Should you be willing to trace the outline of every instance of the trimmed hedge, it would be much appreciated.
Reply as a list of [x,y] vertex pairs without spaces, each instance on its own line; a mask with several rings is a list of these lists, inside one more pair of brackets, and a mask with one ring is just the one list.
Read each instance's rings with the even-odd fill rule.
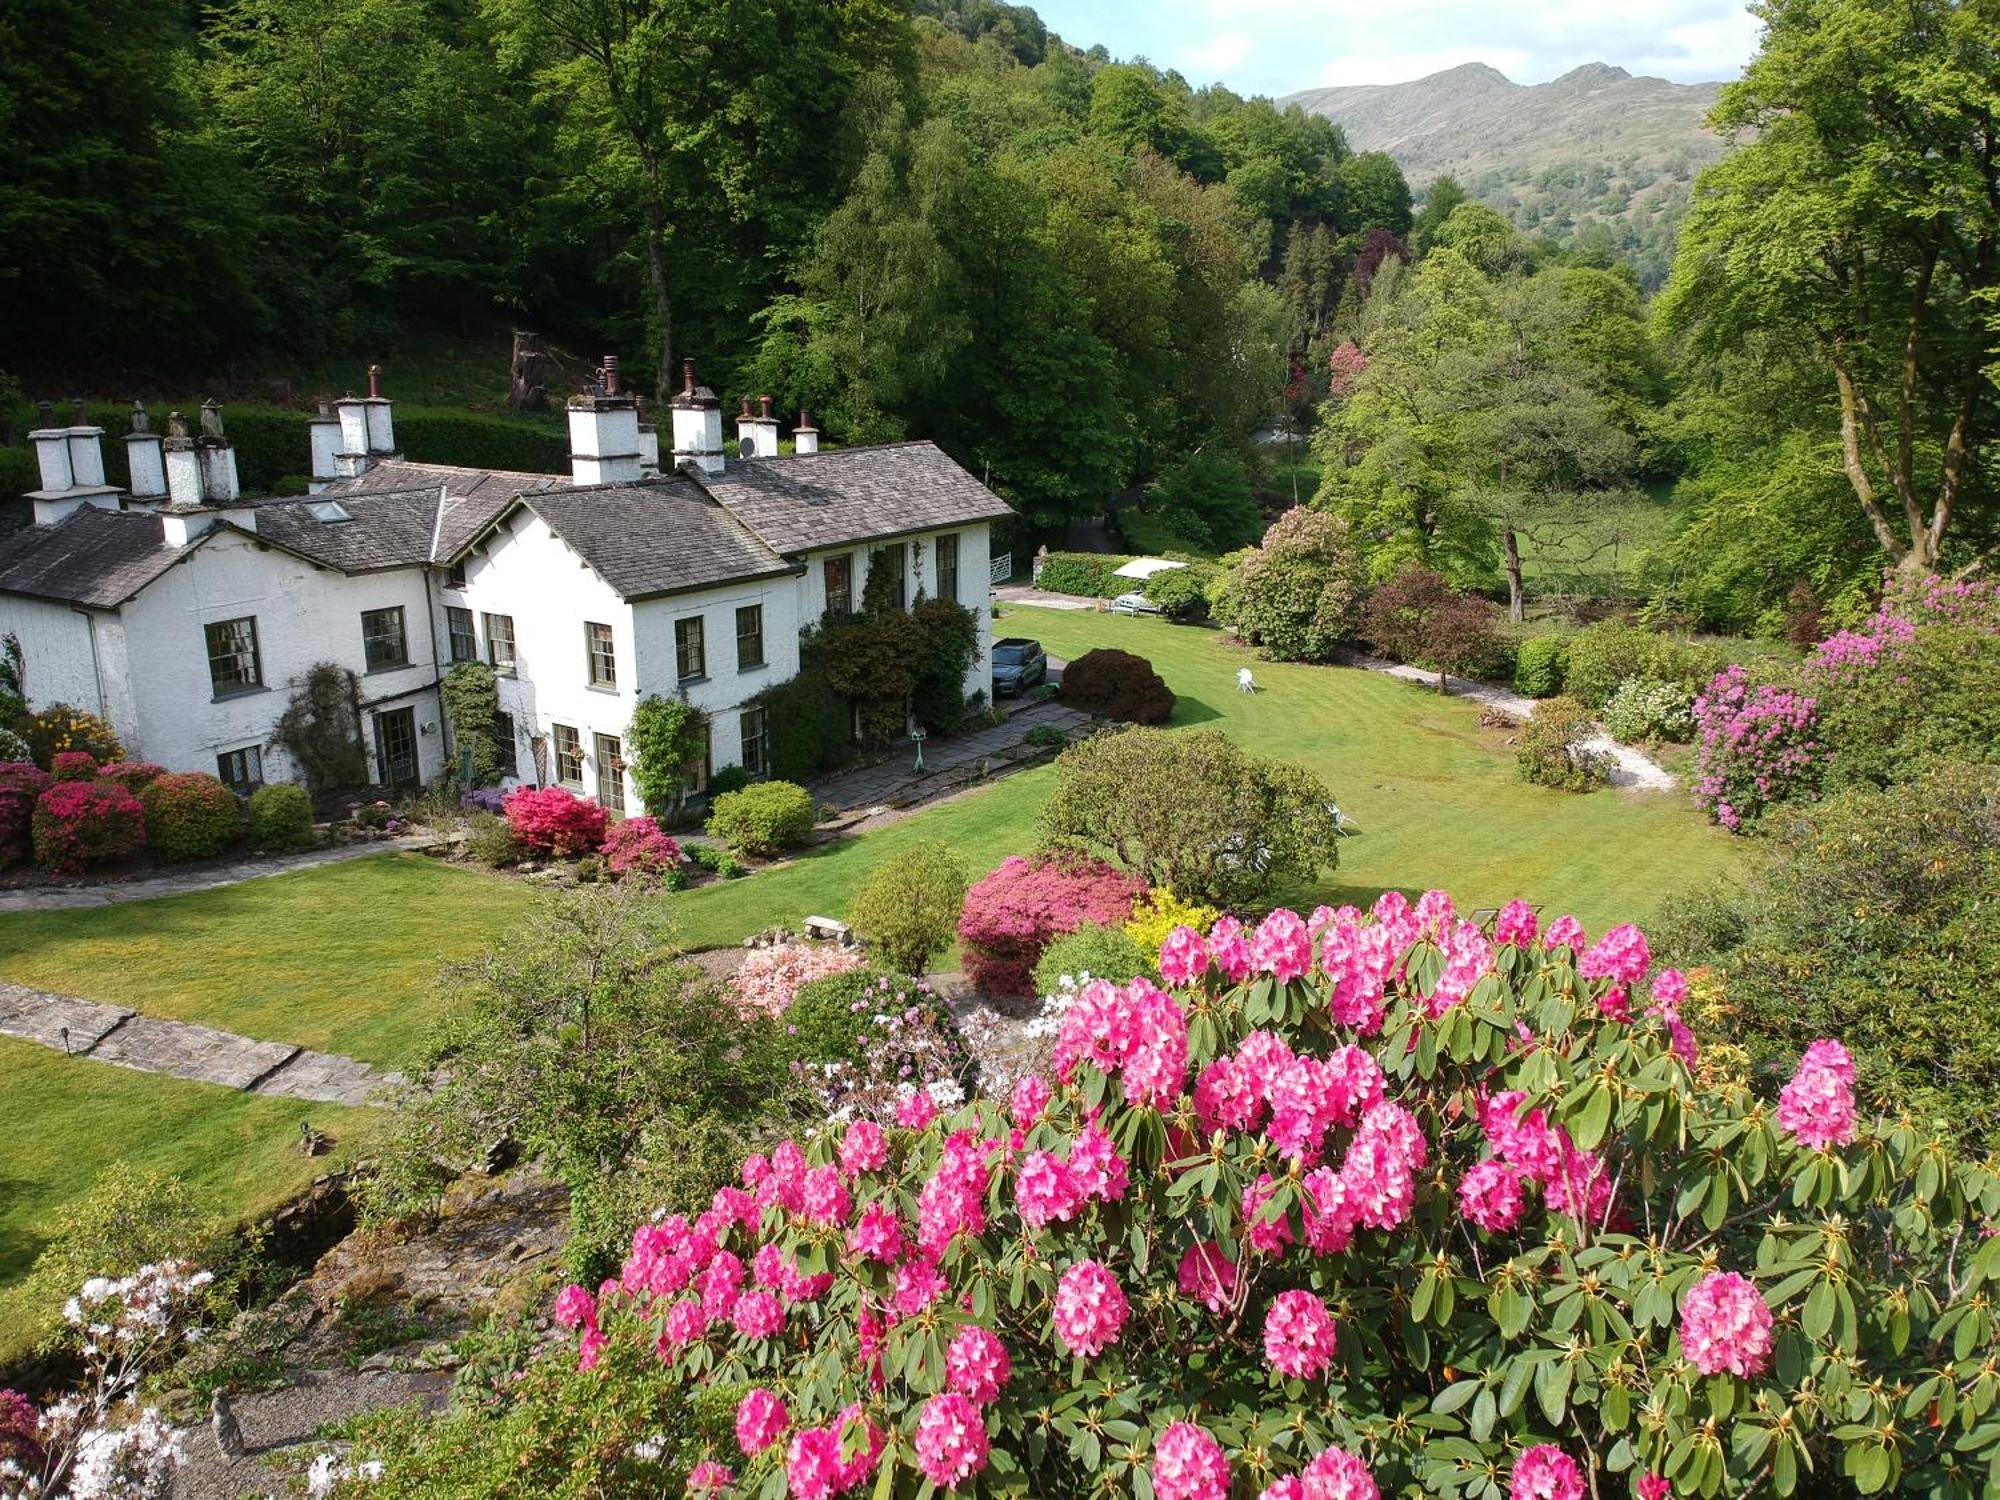
[[234,793],[213,774],[199,773],[167,773],[147,783],[137,796],[144,811],[147,841],[158,854],[169,860],[207,858],[220,853],[238,840],[242,831],[241,808]]
[[1072,931],[1052,940],[1042,952],[1032,973],[1036,995],[1058,994],[1064,976],[1080,984],[1084,975],[1121,984],[1149,970],[1148,958],[1122,926],[1110,926],[1088,921]]
[[301,787],[291,784],[273,784],[260,788],[251,795],[248,805],[251,840],[258,849],[276,852],[289,852],[310,848],[314,841],[313,809],[309,794]]
[[714,798],[706,832],[744,853],[761,856],[804,844],[810,838],[815,822],[814,802],[804,788],[790,782],[776,781],[755,784]]
[[1042,562],[1035,586],[1045,591],[1093,597],[1110,598],[1137,588],[1134,580],[1112,577],[1116,569],[1133,560],[1130,556],[1110,554],[1051,552]]

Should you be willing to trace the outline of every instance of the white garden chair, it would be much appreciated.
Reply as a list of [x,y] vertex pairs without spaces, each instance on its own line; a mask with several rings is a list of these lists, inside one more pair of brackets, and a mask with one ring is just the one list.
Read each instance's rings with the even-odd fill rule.
[[1251,668],[1245,667],[1240,669],[1237,674],[1237,688],[1240,693],[1253,694],[1258,691]]

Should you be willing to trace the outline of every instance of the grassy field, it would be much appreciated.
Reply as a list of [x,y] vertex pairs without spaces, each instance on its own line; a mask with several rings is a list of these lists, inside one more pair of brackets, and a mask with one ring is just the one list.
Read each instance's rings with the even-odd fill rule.
[[428,1019],[427,1009],[414,1003],[440,960],[474,952],[525,908],[531,897],[519,883],[443,866],[418,854],[340,863],[207,892],[109,907],[0,917],[0,977],[26,985],[129,1006],[146,1014],[188,1020],[393,1066],[406,1062]]
[[[33,1264],[53,1212],[81,1193],[113,1160],[180,1173],[223,1221],[250,1217],[275,1206],[353,1154],[380,1125],[375,1112],[261,1097],[70,1058],[28,1042],[0,1037],[0,1073],[8,1082],[0,1094],[0,1363],[21,1352],[34,1319],[6,1290]],[[335,1137],[335,1154],[309,1159],[296,1150],[301,1119]]]

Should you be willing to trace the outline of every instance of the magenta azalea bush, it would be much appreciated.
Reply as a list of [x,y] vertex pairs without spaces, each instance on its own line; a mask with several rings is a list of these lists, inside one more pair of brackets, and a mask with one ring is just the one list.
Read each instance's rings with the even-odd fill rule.
[[1716,822],[1734,832],[1755,821],[1773,804],[1815,792],[1825,771],[1826,756],[1819,732],[1817,699],[1787,687],[1753,683],[1743,665],[1733,664],[1717,675],[1694,701],[1694,714],[1699,740],[1699,768],[1694,797]]
[[1985,634],[2000,635],[2000,581],[1947,580],[1936,575],[1909,575],[1893,572],[1885,578],[1884,595],[1874,615],[1859,628],[1837,632],[1818,644],[1808,661],[1809,675],[1830,687],[1853,687],[1874,673],[1899,667],[1923,628],[1935,625],[1968,627]]
[[974,988],[989,995],[1026,997],[1032,993],[1032,969],[1050,941],[1087,923],[1121,927],[1148,889],[1145,881],[1099,861],[1068,852],[1033,857],[1011,856],[968,890],[958,926],[967,978]]
[[1703,1058],[1678,1013],[1686,980],[1653,968],[1645,935],[1626,925],[1590,940],[1572,917],[1546,924],[1519,901],[1479,924],[1434,892],[1414,906],[1392,893],[1373,911],[1276,912],[1256,928],[1176,933],[1160,957],[1168,985],[1091,983],[1063,1012],[1051,1077],[1019,1080],[1007,1098],[843,1124],[751,1157],[705,1213],[640,1226],[619,1277],[556,1301],[585,1368],[611,1373],[613,1344],[651,1352],[689,1384],[740,1392],[733,1446],[701,1458],[699,1493],[807,1500],[970,1493],[1182,1500],[1373,1500],[1384,1493],[1517,1500],[1900,1491],[1973,1500],[2000,1476],[1999,1179],[1900,1121],[1858,1119],[1845,1050],[1818,1043],[1775,1103]]
[[629,874],[660,875],[681,863],[683,856],[678,842],[661,830],[657,820],[649,816],[636,815],[612,825],[602,844],[608,868],[614,876],[624,877]]
[[502,809],[517,843],[538,854],[568,857],[595,852],[604,845],[607,821],[606,811],[598,804],[557,786],[539,788],[524,786],[505,794]]

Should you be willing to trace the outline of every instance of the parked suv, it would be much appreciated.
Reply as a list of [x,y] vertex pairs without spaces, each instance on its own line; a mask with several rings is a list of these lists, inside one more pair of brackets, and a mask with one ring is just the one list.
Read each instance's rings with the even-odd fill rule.
[[1020,693],[1047,680],[1047,657],[1040,643],[1032,639],[1010,637],[997,640],[992,648],[993,690],[996,698]]

